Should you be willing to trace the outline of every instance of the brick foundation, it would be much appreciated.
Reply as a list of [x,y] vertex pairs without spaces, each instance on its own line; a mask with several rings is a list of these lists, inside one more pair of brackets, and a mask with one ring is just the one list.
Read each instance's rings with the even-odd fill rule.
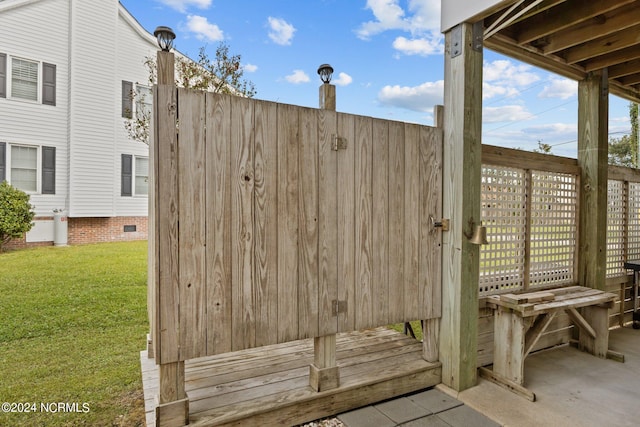
[[[112,217],[110,218],[68,218],[68,244],[81,244],[107,242],[139,240],[143,240],[147,239],[147,217]],[[30,247],[49,246],[53,246],[53,241],[47,242],[31,242],[27,243],[24,237],[20,239],[12,239],[8,244],[4,245],[4,249],[9,250],[21,249]],[[129,231],[125,232],[125,226],[135,226],[135,231]],[[35,218],[38,219],[52,219],[50,218]]]
[[[122,241],[139,240],[147,239],[147,217],[113,217],[109,218],[68,218],[68,244],[76,244]],[[124,232],[126,226],[135,226],[135,231]]]

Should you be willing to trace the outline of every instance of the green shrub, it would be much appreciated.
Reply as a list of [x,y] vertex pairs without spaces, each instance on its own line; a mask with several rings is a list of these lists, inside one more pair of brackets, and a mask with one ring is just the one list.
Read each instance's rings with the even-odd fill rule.
[[29,203],[29,195],[22,191],[9,185],[5,180],[0,185],[0,253],[4,245],[13,238],[20,238],[33,227],[32,221],[35,214],[33,210],[33,206]]

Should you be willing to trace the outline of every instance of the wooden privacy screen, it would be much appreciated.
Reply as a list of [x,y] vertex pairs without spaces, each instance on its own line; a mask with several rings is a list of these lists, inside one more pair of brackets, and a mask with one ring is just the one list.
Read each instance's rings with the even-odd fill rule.
[[[441,219],[442,129],[222,95],[159,86],[154,98],[158,104],[155,129],[158,139],[152,150],[154,169],[152,264],[155,285],[150,295],[156,363],[165,363],[282,342],[411,320],[435,318],[441,316],[441,230],[432,226],[430,218]],[[338,136],[347,148],[331,149]]]

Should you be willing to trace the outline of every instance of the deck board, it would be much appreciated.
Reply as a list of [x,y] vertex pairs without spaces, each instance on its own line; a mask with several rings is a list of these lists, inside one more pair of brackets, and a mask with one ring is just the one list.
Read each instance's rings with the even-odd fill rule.
[[[313,341],[309,339],[234,352],[186,362],[186,390],[190,400],[190,426],[218,425],[297,424],[338,413],[438,384],[441,379],[440,363],[428,363],[422,357],[422,344],[398,332],[385,328],[337,334],[337,362],[340,369],[340,388],[317,393],[308,386],[309,365],[313,359]],[[147,358],[146,352],[141,352],[142,374],[148,425],[154,425],[158,376],[155,361]]]

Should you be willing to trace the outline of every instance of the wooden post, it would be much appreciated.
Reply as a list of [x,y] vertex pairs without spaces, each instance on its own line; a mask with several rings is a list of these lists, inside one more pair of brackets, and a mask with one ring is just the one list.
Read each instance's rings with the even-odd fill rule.
[[[445,36],[444,138],[443,157],[443,218],[450,218],[450,232],[443,233],[442,280],[442,314],[440,334],[440,360],[442,364],[442,383],[458,391],[462,391],[475,385],[477,381],[477,351],[479,264],[479,247],[470,243],[465,234],[471,235],[474,225],[480,225],[482,84],[482,63],[483,59],[481,37],[474,37],[474,24],[462,23],[447,32]],[[481,29],[482,25],[476,25],[476,29]]]
[[578,162],[581,171],[580,185],[578,272],[578,283],[583,286],[605,290],[606,274],[606,231],[608,171],[608,75],[606,70],[591,73],[583,80],[579,82],[578,95]]
[[153,270],[149,289],[151,306],[150,311],[152,344],[159,371],[159,386],[158,405],[156,409],[156,425],[169,427],[182,426],[188,423],[189,403],[185,390],[185,381],[184,361],[180,360],[178,349],[178,293],[179,289],[177,260],[178,240],[176,201],[178,197],[178,171],[176,154],[177,148],[174,67],[174,54],[170,52],[157,51],[157,74],[158,82],[154,104],[153,136],[150,148],[150,158],[153,166],[150,171],[151,190],[150,194],[149,261]]
[[[339,387],[339,371],[336,362],[336,333],[314,338],[314,362],[310,366],[310,375],[309,377],[310,385],[315,391],[323,391]],[[336,111],[336,96],[335,85],[327,84],[322,84],[319,89],[319,108],[331,111]],[[337,286],[337,283],[330,283],[329,286]]]

